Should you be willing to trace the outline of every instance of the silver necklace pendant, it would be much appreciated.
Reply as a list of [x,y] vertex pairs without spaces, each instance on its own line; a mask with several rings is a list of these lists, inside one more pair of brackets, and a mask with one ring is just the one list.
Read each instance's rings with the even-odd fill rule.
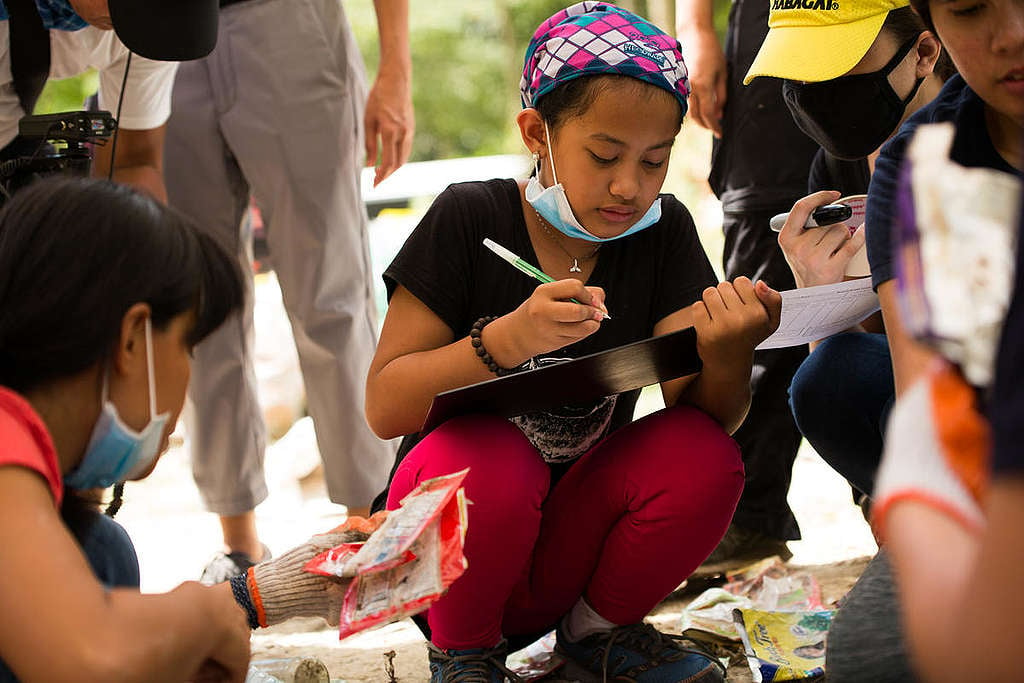
[[[564,253],[572,259],[572,263],[568,270],[571,273],[578,273],[582,272],[579,264],[579,259],[571,254],[561,243],[558,238],[548,226],[548,222],[534,209],[539,224],[547,237]],[[594,257],[601,245],[597,245],[591,253],[583,258],[588,260]]]

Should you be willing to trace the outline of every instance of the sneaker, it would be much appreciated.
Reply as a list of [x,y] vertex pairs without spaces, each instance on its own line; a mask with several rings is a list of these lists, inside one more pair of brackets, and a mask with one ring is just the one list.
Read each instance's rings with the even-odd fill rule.
[[612,681],[624,683],[722,683],[725,679],[725,670],[722,664],[710,654],[696,647],[686,647],[682,643],[684,637],[661,633],[649,624],[642,622],[588,635],[577,642],[569,642],[559,625],[557,633],[557,642],[555,650],[567,659],[564,677],[571,679],[575,677],[583,681]]
[[251,567],[260,562],[271,559],[272,555],[270,550],[264,543],[262,557],[255,562],[247,553],[237,551],[229,553],[219,552],[213,557],[203,570],[199,582],[206,585],[213,585],[227,581],[236,576],[244,573]]
[[768,536],[760,532],[730,525],[719,544],[692,575],[699,577],[725,573],[746,566],[763,559],[774,556],[779,556],[783,562],[787,561],[793,556],[785,541]]
[[505,666],[505,659],[507,655],[507,642],[503,640],[495,647],[490,649],[444,650],[428,643],[429,653],[429,668],[431,675],[431,683],[503,683],[507,681],[518,683],[523,680]]

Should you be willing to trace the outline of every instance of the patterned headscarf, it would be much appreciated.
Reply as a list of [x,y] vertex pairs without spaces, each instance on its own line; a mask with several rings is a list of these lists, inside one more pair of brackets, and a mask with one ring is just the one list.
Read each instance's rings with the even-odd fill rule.
[[678,41],[641,17],[609,3],[586,0],[558,12],[540,25],[527,48],[520,88],[523,107],[533,107],[538,99],[560,85],[574,78],[593,75],[621,75],[636,78],[666,90],[676,97],[685,116],[689,91],[687,72]]

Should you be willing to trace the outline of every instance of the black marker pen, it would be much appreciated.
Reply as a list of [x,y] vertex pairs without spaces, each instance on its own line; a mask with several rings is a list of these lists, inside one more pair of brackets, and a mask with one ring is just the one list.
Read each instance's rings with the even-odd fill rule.
[[[849,206],[844,204],[830,204],[819,207],[812,212],[804,226],[806,228],[826,226],[842,222],[851,218],[854,210]],[[781,231],[790,213],[783,213],[772,217],[770,221],[770,226],[773,231],[777,232]]]

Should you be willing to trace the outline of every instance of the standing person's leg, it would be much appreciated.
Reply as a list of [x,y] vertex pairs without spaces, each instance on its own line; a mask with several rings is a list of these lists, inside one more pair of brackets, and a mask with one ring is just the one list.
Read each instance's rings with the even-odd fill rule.
[[221,19],[232,27],[227,46],[232,56],[237,102],[221,119],[226,139],[251,185],[265,222],[271,265],[276,271],[294,335],[306,389],[308,413],[312,416],[331,500],[362,511],[385,484],[394,456],[394,444],[375,437],[364,417],[365,379],[376,342],[376,317],[368,243],[367,218],[360,191],[363,113],[366,92],[362,61],[340,2],[323,0],[266,0],[234,5],[223,11]]
[[[181,63],[177,74],[165,150],[165,177],[170,205],[192,217],[198,225],[218,238],[229,249],[238,254],[243,273],[247,275],[245,308],[239,316],[230,319],[196,349],[189,391],[191,406],[186,415],[194,478],[207,509],[220,516],[227,552],[213,561],[225,569],[205,578],[214,582],[260,558],[264,550],[256,533],[254,508],[268,496],[263,471],[265,428],[257,396],[253,357],[253,330],[252,243],[243,219],[248,206],[249,188],[220,132],[219,115],[231,105],[235,90],[229,87],[230,55],[219,46],[207,59]],[[218,42],[225,43],[229,27],[221,24]]]
[[575,463],[555,486],[544,505],[540,533],[530,565],[507,606],[503,630],[510,635],[542,632],[561,620],[558,647],[591,672],[600,671],[606,648],[611,651],[609,676],[640,676],[635,680],[666,680],[669,673],[683,680],[694,675],[718,677],[717,669],[707,658],[682,651],[641,621],[703,561],[726,531],[742,487],[743,469],[737,446],[711,417],[689,406],[677,406],[649,415],[615,432]]
[[[793,375],[807,354],[805,346],[756,352],[751,384],[752,394],[750,410],[743,424],[733,436],[740,447],[746,471],[746,480],[731,530],[707,563],[712,563],[776,553],[788,554],[783,541],[799,538],[799,528],[787,500],[793,465],[801,438],[788,405],[788,388]],[[760,212],[726,213],[723,228],[725,235],[725,275],[728,280],[744,274],[753,280],[762,279],[778,291],[795,287],[792,274],[777,243],[777,235],[768,228],[769,217],[780,211],[771,210]]]

